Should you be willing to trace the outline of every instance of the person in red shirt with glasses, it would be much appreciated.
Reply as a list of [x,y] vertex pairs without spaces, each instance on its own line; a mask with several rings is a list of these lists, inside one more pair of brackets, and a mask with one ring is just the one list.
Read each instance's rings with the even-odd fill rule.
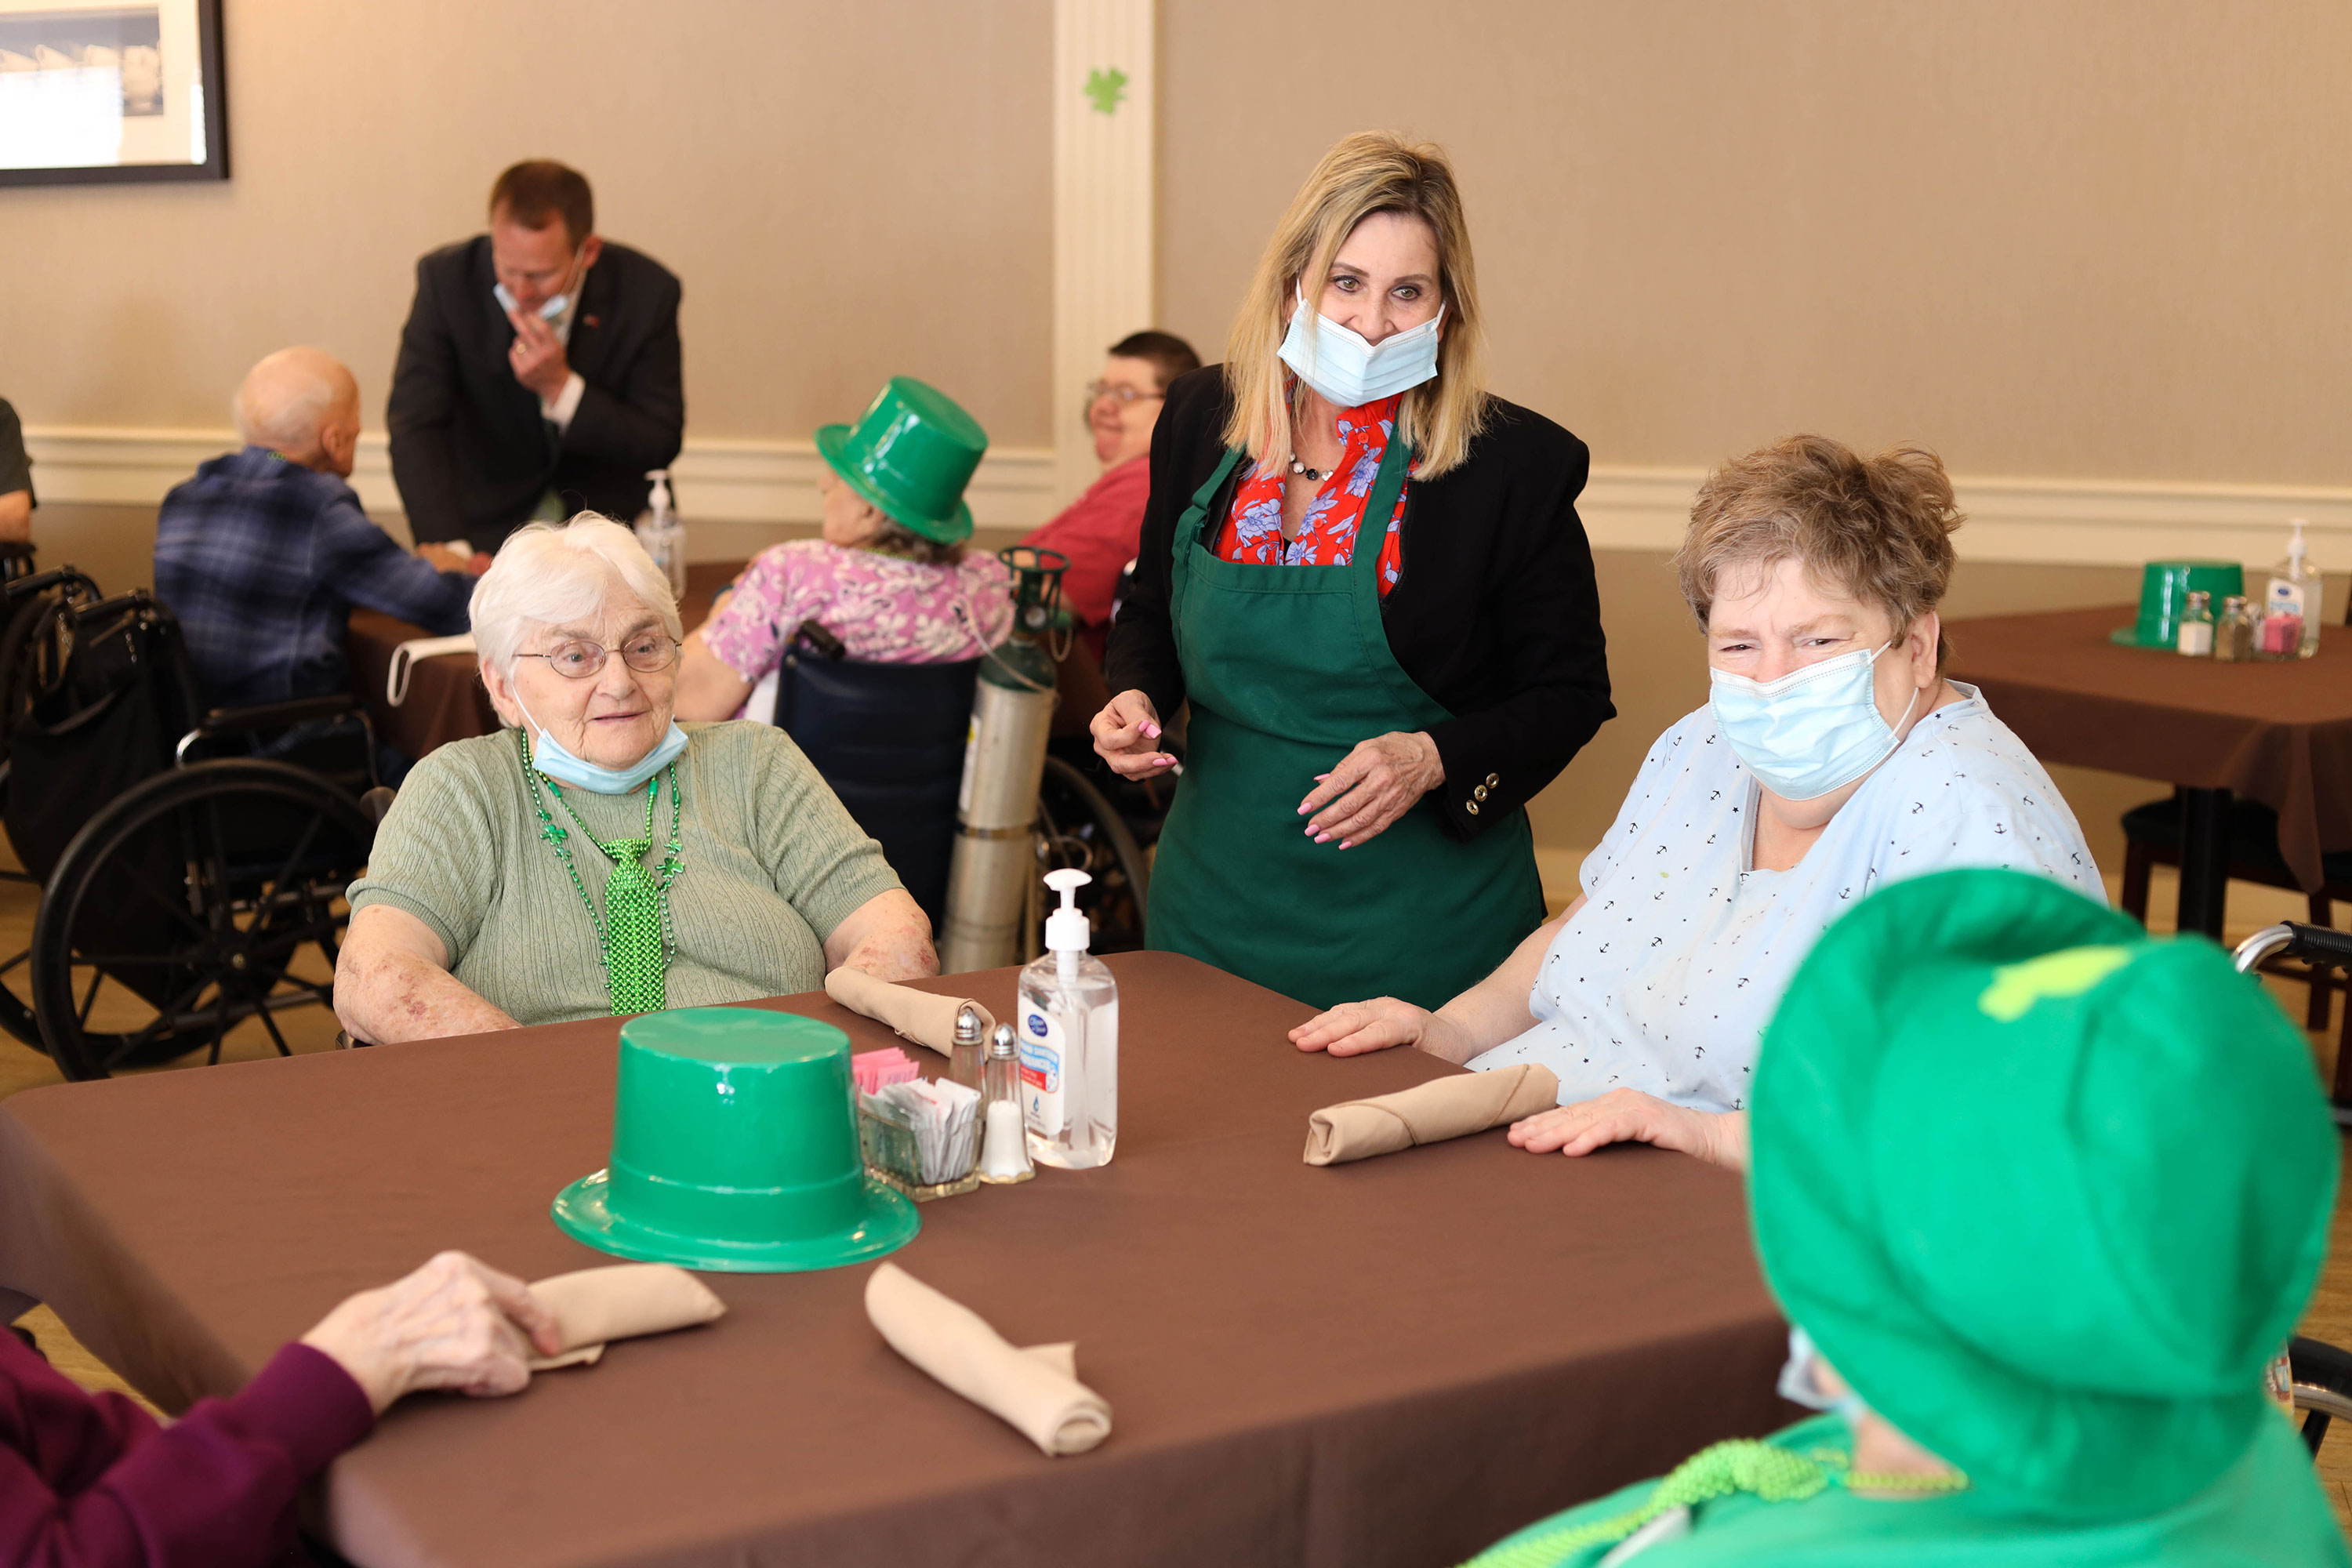
[[1167,387],[1179,376],[1200,367],[1201,360],[1188,342],[1173,334],[1154,330],[1135,332],[1111,347],[1101,376],[1087,387],[1085,415],[1103,472],[1066,510],[1023,539],[1020,543],[1061,552],[1070,563],[1063,580],[1063,598],[1098,661],[1101,658],[1120,573],[1137,555],[1144,510],[1150,495],[1149,452]]

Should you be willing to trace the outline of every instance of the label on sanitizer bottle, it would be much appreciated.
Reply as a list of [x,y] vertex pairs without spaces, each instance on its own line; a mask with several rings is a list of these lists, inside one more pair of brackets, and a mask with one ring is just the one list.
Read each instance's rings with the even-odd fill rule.
[[1065,1037],[1058,1020],[1032,1006],[1022,1009],[1019,1067],[1025,1124],[1029,1131],[1049,1140],[1059,1137],[1066,1124],[1065,1063]]

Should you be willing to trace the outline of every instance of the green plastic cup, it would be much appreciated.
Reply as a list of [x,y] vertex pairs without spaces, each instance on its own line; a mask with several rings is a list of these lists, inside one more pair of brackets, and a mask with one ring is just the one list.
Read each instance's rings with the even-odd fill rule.
[[646,1015],[622,1026],[612,1153],[608,1166],[564,1187],[551,1206],[557,1226],[588,1246],[623,1257],[718,1270],[757,1272],[819,1269],[880,1257],[906,1244],[920,1227],[913,1204],[865,1173],[851,1098],[848,1037],[836,1027],[793,1015],[751,1008],[705,1007]]

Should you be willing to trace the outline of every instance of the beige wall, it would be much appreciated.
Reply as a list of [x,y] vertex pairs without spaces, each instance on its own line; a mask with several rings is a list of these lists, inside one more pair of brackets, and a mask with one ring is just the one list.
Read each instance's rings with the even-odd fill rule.
[[689,428],[697,437],[805,437],[816,423],[853,416],[888,374],[907,371],[947,387],[1005,445],[1045,442],[1050,321],[1051,14],[1047,0],[898,0],[866,6],[812,0],[529,3],[525,0],[237,0],[226,17],[232,180],[224,184],[0,189],[10,319],[0,342],[0,388],[30,425],[225,426],[227,395],[253,359],[289,342],[312,342],[346,358],[362,378],[371,426],[379,424],[418,254],[482,228],[482,201],[497,171],[520,156],[555,155],[582,168],[596,185],[601,231],[648,251],[681,275]]
[[1160,285],[1166,325],[1219,351],[1245,274],[1285,203],[1322,150],[1347,131],[1387,127],[1431,137],[1452,150],[1465,184],[1496,346],[1496,389],[1577,430],[1602,463],[1702,464],[1808,426],[1861,442],[1923,438],[1970,475],[2351,483],[2352,297],[2344,263],[2352,237],[2341,173],[2352,159],[2351,10],[2335,0],[1886,3],[1883,0],[1522,0],[1448,5],[1362,0],[1344,15],[1299,0],[1182,0],[1163,8]]

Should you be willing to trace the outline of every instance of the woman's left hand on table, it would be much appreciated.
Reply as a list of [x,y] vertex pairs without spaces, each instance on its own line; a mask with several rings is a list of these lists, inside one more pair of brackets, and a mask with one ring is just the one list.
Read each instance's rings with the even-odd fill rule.
[[1619,1089],[1592,1100],[1546,1110],[1511,1124],[1507,1142],[1536,1153],[1557,1152],[1578,1157],[1617,1142],[1642,1142],[1744,1173],[1748,1161],[1745,1113],[1718,1114],[1685,1109],[1634,1089]]
[[1304,832],[1318,843],[1335,842],[1343,849],[1361,844],[1383,832],[1433,788],[1444,782],[1444,767],[1434,742],[1426,732],[1391,732],[1361,742],[1301,801],[1299,815],[1312,814]]

